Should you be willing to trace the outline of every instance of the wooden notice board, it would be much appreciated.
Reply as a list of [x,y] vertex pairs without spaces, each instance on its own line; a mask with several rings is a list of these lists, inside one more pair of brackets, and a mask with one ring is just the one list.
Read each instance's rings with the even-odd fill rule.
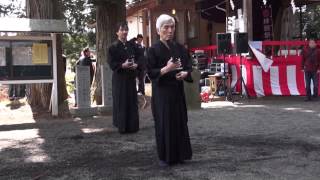
[[0,80],[19,80],[42,79],[53,79],[52,56],[52,41],[46,40],[37,41],[31,40],[0,40]]

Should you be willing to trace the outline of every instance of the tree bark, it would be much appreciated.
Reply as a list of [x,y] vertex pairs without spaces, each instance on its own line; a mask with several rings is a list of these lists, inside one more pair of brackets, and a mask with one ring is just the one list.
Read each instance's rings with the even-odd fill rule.
[[[60,0],[53,1],[49,0],[26,0],[26,9],[27,17],[34,19],[62,19],[61,2]],[[29,103],[33,106],[39,106],[43,108],[48,108],[50,103],[51,95],[52,84],[35,84],[30,86],[30,92]],[[58,87],[58,103],[61,104],[65,100],[66,100],[68,96],[66,88],[65,76],[64,71],[64,66],[62,58],[62,35],[57,35],[57,53]]]
[[125,0],[120,0],[115,3],[110,2],[106,1],[104,3],[100,3],[96,5],[97,12],[96,13],[96,20],[97,24],[96,33],[97,60],[97,66],[95,78],[93,86],[94,92],[94,99],[97,104],[102,104],[102,92],[101,65],[108,66],[106,62],[107,62],[107,50],[108,46],[110,46],[112,42],[116,40],[116,32],[117,30],[116,25],[118,22],[125,21],[125,16],[126,12],[125,5]]

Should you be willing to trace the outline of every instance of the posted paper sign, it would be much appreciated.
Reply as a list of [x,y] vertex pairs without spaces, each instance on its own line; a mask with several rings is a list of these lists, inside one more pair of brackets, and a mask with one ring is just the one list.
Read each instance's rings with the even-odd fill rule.
[[0,66],[6,66],[6,53],[5,48],[1,47],[0,50]]
[[34,43],[32,49],[32,63],[35,64],[48,64],[48,48],[47,44],[43,43]]

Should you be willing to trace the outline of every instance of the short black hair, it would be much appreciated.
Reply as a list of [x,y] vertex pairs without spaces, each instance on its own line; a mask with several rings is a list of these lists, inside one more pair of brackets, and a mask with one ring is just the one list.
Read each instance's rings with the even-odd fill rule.
[[122,22],[118,22],[116,28],[116,32],[118,32],[120,28],[127,28],[128,30],[128,26],[127,21],[120,21]]
[[89,47],[85,47],[85,49],[84,47],[82,51],[83,53],[86,52],[90,51]]
[[142,34],[138,34],[137,36],[137,40],[139,38],[143,38]]

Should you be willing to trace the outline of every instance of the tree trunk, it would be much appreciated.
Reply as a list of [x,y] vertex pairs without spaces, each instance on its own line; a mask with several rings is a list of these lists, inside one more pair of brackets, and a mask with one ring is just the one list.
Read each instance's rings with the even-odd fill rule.
[[[62,19],[61,2],[60,0],[55,1],[47,0],[26,0],[26,7],[27,17],[34,19]],[[52,84],[35,84],[30,86],[30,92],[29,103],[33,106],[39,106],[44,108],[48,108],[50,103]],[[62,35],[57,35],[57,53],[58,87],[58,103],[61,104],[65,100],[66,100],[68,96],[66,88],[65,76],[64,71],[64,66],[62,58]]]
[[125,0],[120,0],[115,3],[108,2],[100,3],[96,5],[96,19],[97,25],[96,32],[97,62],[97,66],[95,78],[93,86],[94,92],[94,99],[97,104],[102,104],[102,92],[101,71],[101,65],[108,66],[106,62],[107,62],[107,49],[112,42],[116,40],[116,30],[117,32],[116,24],[121,21],[125,21],[125,16],[126,12],[125,5]]

